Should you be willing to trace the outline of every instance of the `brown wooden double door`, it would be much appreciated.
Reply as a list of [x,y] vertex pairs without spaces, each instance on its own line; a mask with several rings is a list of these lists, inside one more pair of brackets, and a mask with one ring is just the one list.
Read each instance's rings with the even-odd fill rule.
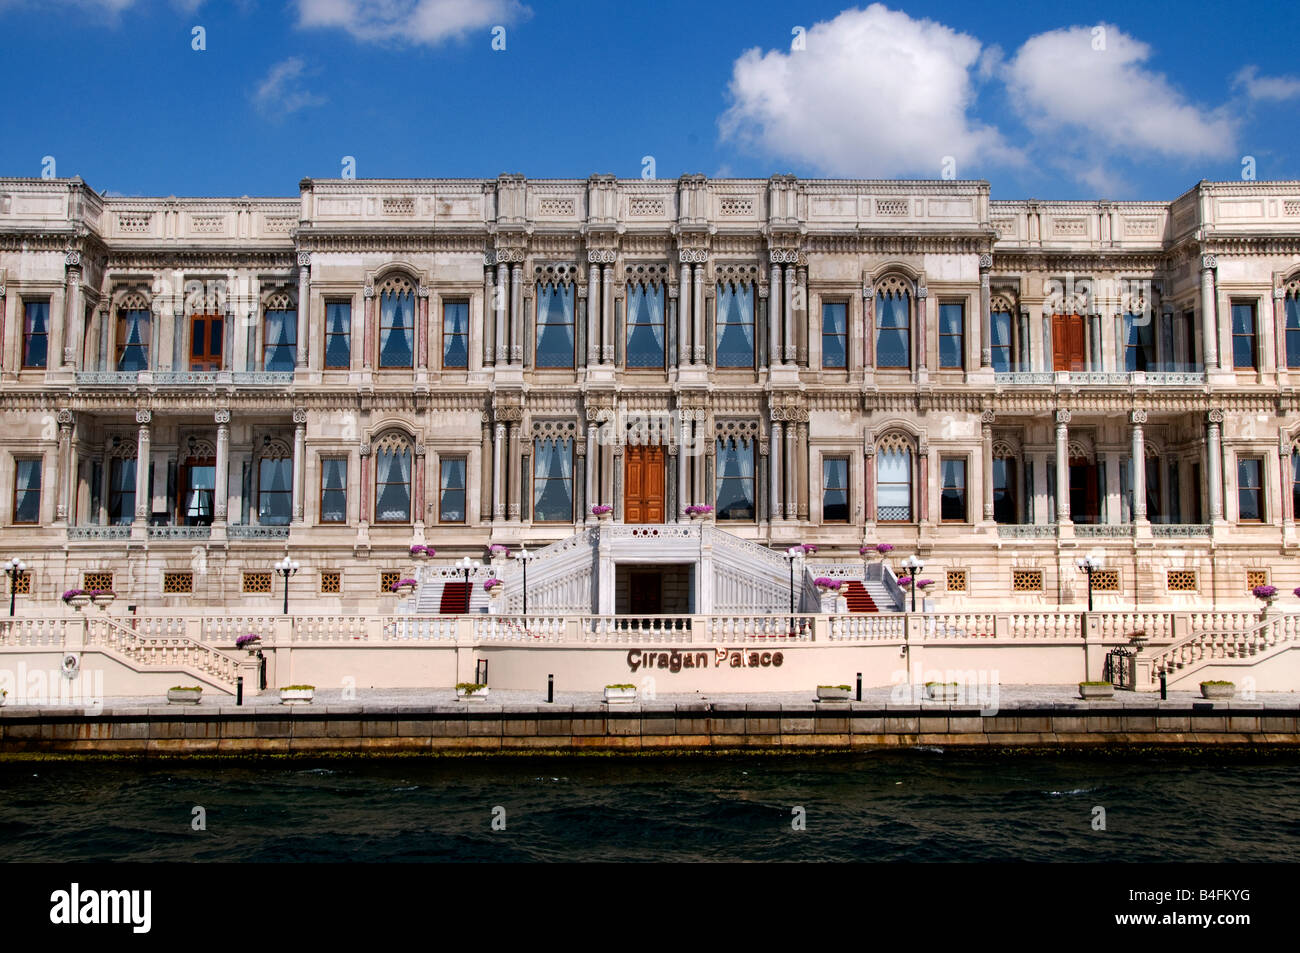
[[663,523],[665,515],[665,474],[664,451],[661,446],[626,446],[624,450],[625,462],[625,476],[624,523]]
[[1085,337],[1087,333],[1087,325],[1085,316],[1074,314],[1053,314],[1052,320],[1053,365],[1054,371],[1081,371],[1085,369]]

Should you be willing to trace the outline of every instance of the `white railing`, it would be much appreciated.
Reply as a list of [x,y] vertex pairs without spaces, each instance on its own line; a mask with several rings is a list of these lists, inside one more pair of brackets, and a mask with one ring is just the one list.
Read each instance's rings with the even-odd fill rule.
[[1008,617],[1009,627],[1008,638],[1025,640],[1032,639],[1082,639],[1081,614],[1073,613],[1044,612],[1039,613],[1016,613]]
[[1151,527],[1153,536],[1160,537],[1190,537],[1209,536],[1211,527],[1207,524],[1167,524],[1153,523]]
[[60,618],[6,618],[0,621],[0,645],[9,646],[63,646],[65,639],[65,631],[70,621],[80,625],[80,619],[72,620]]
[[954,612],[950,613],[929,613],[924,616],[921,626],[923,637],[927,639],[991,639],[995,637],[995,614],[987,612]]
[[[1149,663],[1149,687],[1154,687],[1162,673],[1171,674],[1181,672],[1185,674],[1208,665],[1257,656],[1276,646],[1300,642],[1300,614],[1272,615],[1260,621],[1258,614],[1240,614],[1242,619],[1233,618],[1237,613],[1202,614],[1202,626],[1192,634],[1170,645],[1148,649],[1139,656],[1140,662]],[[1244,619],[1247,623],[1239,628],[1230,628],[1230,624]],[[1226,624],[1221,628],[1209,627],[1214,620]]]
[[827,621],[830,640],[835,641],[855,640],[853,641],[872,640],[902,641],[906,636],[906,616],[895,613],[849,613],[830,616]]
[[157,669],[189,669],[204,673],[233,690],[238,671],[239,661],[202,643],[181,635],[146,637],[131,629],[126,628],[104,615],[87,619],[86,641],[88,645],[99,645],[116,651],[140,666]]
[[255,634],[261,637],[264,642],[270,642],[274,634],[276,615],[255,615],[249,616],[223,615],[202,618],[202,640],[209,644],[232,644],[242,635]]
[[1093,614],[1098,617],[1098,636],[1104,642],[1124,642],[1133,634],[1140,633],[1150,640],[1160,642],[1172,639],[1174,632],[1173,624],[1174,612],[1105,612]]

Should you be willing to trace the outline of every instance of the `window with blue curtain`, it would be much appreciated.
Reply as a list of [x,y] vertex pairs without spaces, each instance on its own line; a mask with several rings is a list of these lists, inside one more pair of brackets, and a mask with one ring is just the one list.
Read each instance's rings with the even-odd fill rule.
[[879,292],[876,297],[876,368],[911,368],[910,294],[900,291]]
[[626,366],[630,368],[663,368],[665,364],[665,297],[663,284],[655,283],[647,285],[638,282],[628,285],[625,355]]
[[136,483],[136,459],[115,458],[111,461],[110,472],[108,519],[110,525],[129,525],[134,519]]
[[440,458],[439,522],[448,523],[464,523],[466,518],[465,494],[466,490],[466,459],[462,457]]
[[534,440],[534,522],[572,522],[574,518],[572,460],[573,454],[573,442],[568,439],[549,438]]
[[47,361],[49,322],[49,300],[24,302],[24,318],[22,368],[45,368]]
[[823,459],[823,491],[822,518],[823,522],[832,522],[847,523],[849,519],[848,479],[849,465],[848,459],[844,457],[829,457]]
[[992,367],[995,372],[1008,372],[1012,370],[1012,316],[1010,312],[993,312],[990,317],[992,341],[991,346],[991,359]]
[[1300,368],[1300,297],[1294,292],[1285,299],[1285,337],[1287,364],[1287,368]]
[[260,461],[259,472],[259,491],[258,520],[261,525],[289,525],[292,513],[292,460],[288,458],[264,458]]
[[753,368],[755,361],[755,333],[754,289],[751,283],[726,283],[717,285],[716,334],[715,361],[718,368]]
[[321,459],[321,486],[320,519],[321,523],[344,523],[347,518],[347,458],[336,457]]
[[755,514],[754,443],[733,437],[716,440],[715,516],[718,520],[741,521],[754,521]]
[[910,449],[895,448],[881,451],[877,454],[876,468],[877,496],[877,521],[882,522],[910,522],[912,518],[912,454]]
[[324,360],[324,369],[349,369],[351,361],[350,335],[351,327],[351,302],[326,302],[326,318]]
[[150,311],[145,309],[132,309],[119,312],[117,326],[117,353],[116,370],[124,372],[136,372],[148,369],[149,361],[148,351],[150,339]]
[[296,358],[296,333],[297,315],[296,311],[287,310],[267,309],[265,313],[264,344],[264,371],[293,371]]
[[1239,522],[1261,522],[1264,517],[1264,506],[1262,480],[1263,462],[1261,458],[1238,458],[1238,472]]
[[13,523],[39,523],[40,516],[42,461],[38,459],[16,460]]
[[1130,372],[1155,369],[1155,343],[1154,324],[1151,313],[1130,313],[1124,313],[1123,322],[1125,341],[1125,369]]
[[1255,346],[1256,328],[1255,308],[1253,303],[1232,303],[1231,308],[1231,315],[1233,362],[1234,369],[1255,369]]
[[469,306],[468,301],[444,301],[443,306],[443,326],[442,367],[447,368],[468,368],[468,328]]
[[822,367],[829,369],[843,369],[847,367],[847,305],[842,302],[830,302],[822,304]]
[[960,303],[946,303],[939,306],[939,367],[946,369],[962,369],[964,365],[964,305]]
[[411,450],[409,446],[392,443],[379,447],[375,452],[375,517],[377,522],[409,522],[411,517]]
[[414,292],[409,289],[400,291],[390,289],[383,292],[380,298],[379,367],[383,369],[396,368],[412,368],[414,364],[414,331],[415,299]]
[[573,368],[575,363],[574,308],[574,287],[572,283],[565,282],[560,284],[538,283],[537,290],[536,343],[536,368]]

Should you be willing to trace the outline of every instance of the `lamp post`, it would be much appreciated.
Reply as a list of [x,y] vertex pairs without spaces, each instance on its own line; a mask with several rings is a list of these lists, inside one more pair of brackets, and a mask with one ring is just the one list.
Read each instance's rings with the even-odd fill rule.
[[464,571],[466,584],[468,585],[470,580],[470,572],[481,567],[481,561],[477,560],[472,560],[467,556],[459,560],[458,567]]
[[803,549],[799,546],[791,546],[783,555],[789,564],[790,592],[790,614],[795,615],[794,575],[796,562],[803,557]]
[[15,612],[15,600],[17,579],[26,571],[27,567],[26,563],[15,557],[4,564],[4,570],[10,581],[11,600],[10,605],[10,617],[14,616]]
[[1093,573],[1102,567],[1102,561],[1100,557],[1089,555],[1078,560],[1076,564],[1079,569],[1086,573],[1088,590],[1088,611],[1093,612]]
[[526,616],[528,612],[527,597],[527,565],[529,560],[535,555],[527,551],[525,546],[521,543],[520,548],[512,553],[512,557],[519,561],[522,568],[523,580],[523,614]]
[[907,569],[910,577],[911,599],[911,611],[916,612],[916,587],[917,575],[924,567],[923,562],[914,555],[910,555],[903,563],[903,567]]
[[284,578],[284,592],[283,613],[288,614],[288,581],[290,577],[298,572],[300,568],[300,564],[287,555],[279,562],[274,565],[274,570]]

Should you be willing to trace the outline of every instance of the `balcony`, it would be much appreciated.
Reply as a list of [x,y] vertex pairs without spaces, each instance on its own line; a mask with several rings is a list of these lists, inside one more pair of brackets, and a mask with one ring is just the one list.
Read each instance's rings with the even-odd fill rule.
[[1173,369],[1169,370],[1127,371],[1084,370],[1078,371],[995,371],[995,382],[1000,385],[1075,386],[1099,386],[1116,388],[1182,386],[1203,386],[1207,380],[1204,370]]
[[1151,528],[1153,537],[1197,537],[1210,535],[1210,526],[1206,524],[1169,524],[1153,523]]
[[1075,523],[1073,528],[1076,538],[1132,538],[1135,534],[1135,526],[1130,523],[1111,524],[1107,523]]
[[97,525],[71,526],[67,527],[67,539],[72,540],[101,540],[128,539],[132,533],[130,524],[123,525]]
[[183,371],[77,371],[74,379],[78,386],[95,387],[181,386],[210,386],[221,385],[283,387],[293,384],[294,372],[290,371]]
[[286,525],[258,525],[232,524],[227,527],[227,536],[231,539],[260,539],[283,540],[288,538],[290,526]]
[[997,528],[999,537],[1003,538],[1020,539],[1053,538],[1056,536],[1056,524],[999,524]]
[[183,540],[208,539],[211,535],[211,526],[207,525],[183,526],[165,525],[147,526],[147,535],[149,539],[170,540]]

